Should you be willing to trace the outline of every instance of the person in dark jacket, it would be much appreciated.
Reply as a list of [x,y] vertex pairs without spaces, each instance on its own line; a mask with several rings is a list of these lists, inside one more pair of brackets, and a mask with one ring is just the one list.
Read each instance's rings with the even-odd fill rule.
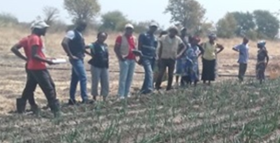
[[265,71],[268,64],[269,60],[268,52],[265,45],[266,45],[266,42],[264,41],[259,41],[257,44],[258,50],[259,48],[257,55],[257,59],[256,72],[257,78],[260,82],[261,85],[265,79]]
[[104,96],[103,97],[104,102],[109,93],[109,70],[108,72],[109,64],[109,58],[108,47],[106,43],[104,43],[107,38],[107,33],[103,32],[99,32],[97,36],[97,41],[86,47],[90,49],[90,53],[86,52],[93,58],[89,61],[89,63],[91,66],[92,83],[91,88],[92,91],[91,92],[92,95],[94,100],[96,100],[96,98],[99,94],[98,93],[98,85],[100,80],[101,86],[101,91],[100,95]]
[[140,93],[143,94],[148,94],[152,92],[153,92],[154,88],[153,83],[154,79],[153,78],[153,71],[155,63],[156,55],[157,44],[157,40],[155,35],[155,31],[156,33],[158,27],[156,23],[151,23],[148,31],[141,34],[140,35],[138,41],[138,50],[140,50],[141,51],[143,55],[140,60],[140,63],[143,67],[145,72],[145,76],[144,80]]
[[78,21],[76,24],[76,28],[73,30],[68,31],[65,37],[62,42],[62,46],[65,52],[66,52],[72,66],[72,73],[70,87],[70,94],[69,105],[73,105],[77,103],[76,102],[75,95],[78,82],[80,82],[80,89],[83,103],[89,103],[87,92],[87,81],[86,72],[84,64],[84,60],[85,44],[84,39],[82,35],[82,33],[85,29],[87,25],[85,21]]

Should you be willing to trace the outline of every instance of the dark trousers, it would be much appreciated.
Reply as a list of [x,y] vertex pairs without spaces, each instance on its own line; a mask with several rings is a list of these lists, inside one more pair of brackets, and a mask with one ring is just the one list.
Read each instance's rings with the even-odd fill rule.
[[55,105],[57,101],[56,96],[56,92],[54,83],[47,69],[43,70],[30,70],[32,77],[39,85],[46,97],[48,101],[49,107],[50,105],[51,110],[55,110]]
[[243,82],[244,78],[247,68],[247,64],[241,63],[239,65],[239,70],[238,77],[241,82],[242,80]]
[[172,87],[173,78],[173,74],[175,66],[175,60],[173,59],[161,59],[159,62],[159,73],[156,83],[156,89],[160,89],[161,83],[162,83],[162,79],[165,73],[166,69],[167,67],[168,69],[168,82],[167,89],[165,90],[170,90]]
[[29,102],[30,106],[34,106],[36,105],[34,97],[34,92],[36,88],[37,84],[37,83],[36,79],[32,76],[31,72],[27,69],[27,65],[26,64],[25,68],[27,76],[27,79],[25,87],[22,94],[22,99],[26,101],[27,99]]

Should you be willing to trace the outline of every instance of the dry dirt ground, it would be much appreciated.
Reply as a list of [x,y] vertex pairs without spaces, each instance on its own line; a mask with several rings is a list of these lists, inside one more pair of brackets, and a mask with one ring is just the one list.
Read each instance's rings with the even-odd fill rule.
[[[0,142],[104,142],[198,142],[271,142],[278,141],[278,124],[279,112],[278,97],[280,92],[277,88],[278,80],[268,80],[264,86],[258,85],[254,80],[250,80],[244,85],[240,85],[236,83],[236,78],[224,81],[229,78],[220,77],[212,87],[205,87],[201,85],[196,89],[192,88],[184,90],[178,90],[162,95],[157,94],[139,99],[130,99],[126,102],[118,102],[114,100],[118,86],[118,75],[119,67],[113,51],[113,44],[117,34],[111,34],[106,42],[110,44],[110,101],[106,103],[99,102],[91,106],[67,107],[63,107],[63,119],[57,120],[53,120],[47,111],[43,112],[43,117],[37,118],[31,115],[18,115],[10,113],[15,110],[15,99],[20,96],[25,84],[26,76],[24,70],[24,62],[17,58],[9,51],[11,46],[15,43],[23,36],[27,35],[28,31],[13,29],[0,29],[0,119]],[[218,57],[218,73],[221,75],[236,75],[238,68],[237,60],[238,54],[230,50],[233,46],[240,43],[242,39],[219,39],[218,43],[224,45],[225,49]],[[67,64],[56,65],[51,67],[56,69],[50,71],[56,86],[58,98],[63,102],[67,102],[69,96],[70,66],[67,62]],[[57,34],[49,34],[44,38],[47,55],[51,57],[60,58],[66,58],[60,44],[63,37],[63,33]],[[274,78],[278,78],[279,42],[268,41],[267,47],[271,60],[267,74]],[[250,42],[250,59],[247,75],[255,75],[256,52],[257,54],[256,42]],[[141,86],[143,79],[143,69],[139,66],[137,66],[131,91],[135,94]],[[42,106],[46,104],[46,100],[39,87],[35,93],[37,102]],[[95,40],[95,33],[85,37],[87,44]],[[91,76],[88,71],[88,92],[90,93]],[[79,91],[77,91],[77,99],[80,99]],[[85,63],[88,70],[90,65]]]

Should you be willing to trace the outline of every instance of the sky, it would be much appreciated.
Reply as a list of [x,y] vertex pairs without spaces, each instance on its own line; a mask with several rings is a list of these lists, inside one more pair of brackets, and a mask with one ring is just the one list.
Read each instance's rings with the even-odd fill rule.
[[[170,25],[170,15],[163,13],[168,3],[168,0],[99,0],[101,7],[101,14],[110,11],[118,10],[124,13],[127,17],[127,18],[137,22],[142,21],[154,20],[158,22],[165,27]],[[277,12],[280,8],[280,0],[198,0],[203,6],[206,10],[205,18],[210,22],[216,22],[228,12],[239,11],[247,12],[245,11],[253,11],[257,9],[268,10],[272,12]],[[71,18],[63,7],[63,0],[0,0],[0,12],[10,13],[16,16],[20,21],[29,22],[33,21],[37,16],[43,16],[42,9],[46,6],[50,6],[58,8],[60,11],[60,18],[70,24]]]

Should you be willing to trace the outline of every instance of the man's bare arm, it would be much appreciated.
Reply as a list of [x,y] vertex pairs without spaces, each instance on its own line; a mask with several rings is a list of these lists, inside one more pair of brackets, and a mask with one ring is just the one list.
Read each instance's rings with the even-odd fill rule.
[[234,47],[231,49],[237,52],[239,52],[239,50],[235,47]]
[[140,35],[138,39],[138,50],[141,50],[143,45],[142,42],[142,35]]
[[121,54],[120,49],[120,45],[119,44],[115,44],[114,49],[115,52],[118,59],[120,60],[124,60]]
[[40,57],[37,53],[39,48],[37,45],[33,45],[35,46],[32,46],[32,58],[36,59],[36,60],[44,62],[50,64],[54,63],[53,62],[44,58]]
[[86,48],[84,51],[87,55],[92,56],[90,52],[89,51],[88,52]]
[[181,50],[177,56],[177,58],[182,57],[187,48],[186,47],[182,42],[180,45],[179,43],[179,49],[181,49]]
[[24,60],[27,61],[27,57],[26,57],[22,54],[20,54],[22,53],[18,50],[22,47],[18,44],[14,45],[11,49],[11,50],[15,55]]
[[68,56],[71,58],[73,58],[73,59],[77,57],[73,56],[70,50],[69,45],[70,39],[66,38],[64,38],[61,44],[63,48],[67,55]]
[[216,53],[219,53],[223,51],[224,49],[224,47],[222,45],[218,44],[217,43],[217,48],[220,50]]
[[159,43],[159,50],[158,55],[158,59],[161,59],[162,55],[163,45],[161,41]]
[[266,52],[266,65],[268,65],[270,59],[269,58],[267,50]]

